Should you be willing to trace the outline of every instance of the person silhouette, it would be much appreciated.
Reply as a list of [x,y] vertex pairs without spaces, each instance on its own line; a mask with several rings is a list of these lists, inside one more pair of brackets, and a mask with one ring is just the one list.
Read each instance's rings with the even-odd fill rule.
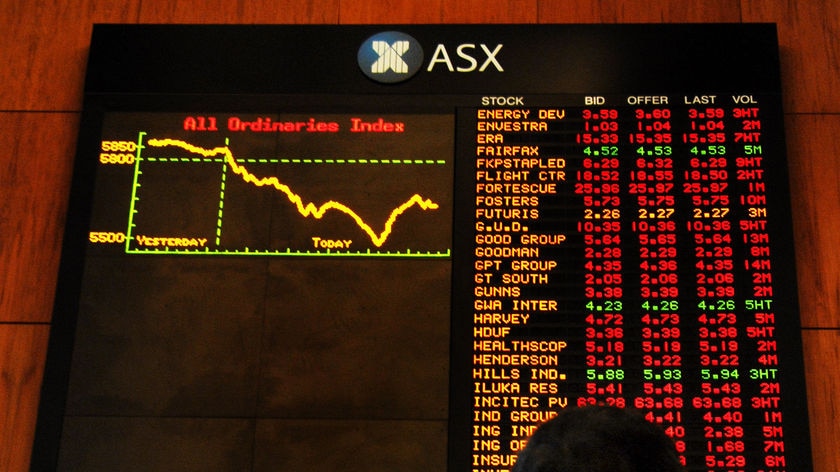
[[561,410],[557,416],[539,426],[530,437],[525,448],[520,452],[511,472],[684,472],[683,467],[673,441],[657,426],[645,420],[640,412],[623,408],[603,406],[587,406]]

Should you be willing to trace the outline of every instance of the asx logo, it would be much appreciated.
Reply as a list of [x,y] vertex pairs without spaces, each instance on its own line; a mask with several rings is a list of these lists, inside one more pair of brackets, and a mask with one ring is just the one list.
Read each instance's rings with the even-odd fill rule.
[[376,34],[364,41],[358,51],[357,58],[359,66],[364,74],[375,81],[383,83],[395,83],[404,81],[412,77],[420,70],[424,58],[423,49],[417,40],[406,34],[394,31],[389,31]]
[[431,72],[437,64],[444,64],[449,71],[466,72],[471,72],[475,71],[484,72],[491,65],[499,72],[505,71],[496,57],[502,48],[503,44],[497,44],[492,51],[484,44],[479,45],[484,57],[483,62],[479,68],[478,61],[472,54],[476,49],[476,45],[471,43],[465,43],[457,46],[455,50],[458,61],[458,65],[454,66],[446,47],[442,44],[438,44],[434,54],[427,67],[427,71]]
[[[412,77],[421,70],[424,59],[423,48],[416,39],[404,33],[392,31],[375,34],[363,42],[358,51],[357,57],[359,66],[364,74],[373,80],[382,83],[396,83],[404,81]],[[467,73],[477,71],[482,73],[491,67],[500,72],[505,72],[497,56],[504,46],[498,43],[493,49],[484,44],[463,43],[454,48],[454,57],[444,44],[438,44],[426,68],[426,72],[433,72],[438,65],[450,72]]]

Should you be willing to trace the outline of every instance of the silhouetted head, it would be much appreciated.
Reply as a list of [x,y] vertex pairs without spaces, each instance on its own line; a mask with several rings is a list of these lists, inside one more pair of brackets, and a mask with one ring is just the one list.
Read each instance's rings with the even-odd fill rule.
[[554,418],[541,425],[530,438],[525,449],[519,455],[517,461],[511,472],[683,472],[683,468],[673,442],[661,429],[647,421],[637,411],[603,406],[587,406],[589,407],[564,409]]

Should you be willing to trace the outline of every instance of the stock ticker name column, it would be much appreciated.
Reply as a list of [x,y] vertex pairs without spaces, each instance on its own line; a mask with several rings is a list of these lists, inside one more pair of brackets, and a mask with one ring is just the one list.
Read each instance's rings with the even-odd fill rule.
[[[566,159],[562,155],[562,148],[551,143],[565,119],[565,110],[536,108],[506,109],[476,109],[475,150],[475,246],[472,380],[473,384],[473,466],[488,470],[508,470],[535,427],[569,402],[563,387],[567,374],[562,367],[568,344],[564,332],[547,337],[545,325],[562,316],[559,298],[551,286],[557,283],[562,269],[562,252],[567,244],[567,233],[557,222],[561,216],[551,201],[567,191]],[[529,336],[533,326],[540,326],[537,336]]]

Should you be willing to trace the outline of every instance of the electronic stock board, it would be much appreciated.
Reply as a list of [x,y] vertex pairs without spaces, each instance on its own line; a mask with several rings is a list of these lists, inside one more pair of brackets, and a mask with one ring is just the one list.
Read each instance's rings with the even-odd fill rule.
[[134,26],[96,25],[91,46],[78,154],[32,468],[69,470],[149,468],[168,453],[188,463],[247,470],[375,470],[507,471],[534,428],[561,409],[599,403],[634,408],[669,433],[689,471],[802,471],[811,469],[775,30],[772,24],[665,25]]

